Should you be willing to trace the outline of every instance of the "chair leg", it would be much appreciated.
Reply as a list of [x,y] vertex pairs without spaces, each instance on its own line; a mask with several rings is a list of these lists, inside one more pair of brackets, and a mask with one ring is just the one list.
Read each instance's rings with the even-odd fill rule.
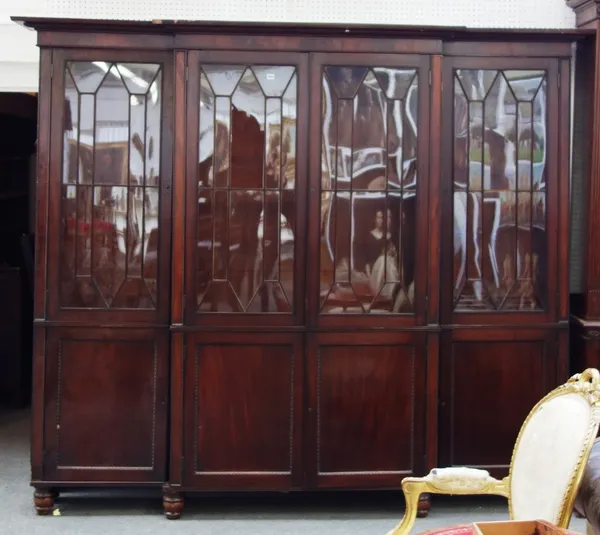
[[402,487],[405,499],[405,513],[400,523],[386,535],[408,535],[410,532],[415,522],[418,511],[419,498],[426,488],[424,482],[407,479],[402,482]]

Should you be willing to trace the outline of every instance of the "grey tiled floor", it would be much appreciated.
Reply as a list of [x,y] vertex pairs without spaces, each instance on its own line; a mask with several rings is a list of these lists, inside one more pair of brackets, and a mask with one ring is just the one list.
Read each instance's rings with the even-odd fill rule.
[[[187,496],[184,515],[179,521],[168,521],[162,515],[161,500],[159,491],[105,491],[64,493],[57,502],[61,517],[36,517],[32,504],[32,490],[29,484],[29,411],[8,411],[0,409],[0,535],[106,535],[133,534],[214,535],[240,533],[247,535],[262,534],[297,535],[321,534],[336,535],[383,535],[399,521],[403,512],[403,501],[400,493],[341,493],[234,496]],[[505,501],[497,498],[476,499],[446,498],[435,499],[429,518],[418,520],[414,532],[441,526],[478,520],[501,520],[509,518]],[[585,529],[583,519],[572,519],[571,528],[583,533]]]

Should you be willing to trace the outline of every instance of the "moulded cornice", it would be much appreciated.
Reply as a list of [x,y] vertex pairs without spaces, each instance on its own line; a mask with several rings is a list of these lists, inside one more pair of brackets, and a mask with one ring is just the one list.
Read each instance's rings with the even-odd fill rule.
[[572,29],[490,28],[479,28],[436,26],[423,27],[419,26],[326,23],[271,23],[228,21],[154,20],[69,19],[49,17],[14,17],[10,19],[16,23],[39,32],[57,33],[61,32],[85,34],[149,34],[168,36],[190,34],[218,34],[250,36],[255,35],[295,35],[301,37],[321,37],[406,38],[475,41],[502,40],[537,41],[541,39],[562,41],[581,38],[587,33]]
[[568,7],[569,7],[576,13],[576,24],[578,28],[583,27],[600,19],[600,0],[565,0]]

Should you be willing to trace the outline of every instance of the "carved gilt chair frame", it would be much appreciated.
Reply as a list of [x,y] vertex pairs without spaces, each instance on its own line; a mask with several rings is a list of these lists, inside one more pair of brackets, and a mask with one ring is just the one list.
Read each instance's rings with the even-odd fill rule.
[[514,464],[524,434],[531,420],[547,402],[568,394],[576,394],[586,400],[590,406],[588,426],[579,455],[562,496],[556,516],[556,526],[563,528],[568,528],[576,496],[600,423],[600,373],[595,369],[587,369],[583,373],[574,375],[564,384],[552,391],[536,404],[529,414],[522,426],[514,447],[508,476],[500,480],[490,476],[486,470],[457,467],[433,469],[427,476],[420,478],[406,478],[401,482],[406,504],[406,509],[402,521],[387,535],[407,535],[413,527],[416,518],[419,496],[424,493],[454,495],[498,495],[508,498],[510,519],[519,520],[514,514],[511,493]]

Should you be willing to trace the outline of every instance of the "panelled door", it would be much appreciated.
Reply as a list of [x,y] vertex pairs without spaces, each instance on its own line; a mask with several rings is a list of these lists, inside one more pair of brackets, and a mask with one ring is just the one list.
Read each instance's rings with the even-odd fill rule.
[[423,470],[425,443],[426,334],[416,329],[425,324],[428,223],[429,93],[429,56],[362,54],[313,54],[311,64],[310,169],[308,259],[308,321],[312,331],[308,338],[307,465],[310,486],[329,487],[398,486],[403,476]]
[[[441,302],[442,324],[457,326],[443,334],[440,370],[440,460],[443,465],[475,464],[505,476],[520,426],[533,405],[562,379],[558,351],[559,337],[566,336],[568,232],[568,152],[559,146],[569,144],[568,89],[568,62],[552,58],[460,57],[445,58],[444,71],[443,187],[442,294]],[[477,442],[463,439],[468,435],[477,436]],[[485,411],[472,409],[477,405],[486,407]]]
[[188,53],[186,206],[185,279],[184,470],[183,484],[196,488],[288,488],[302,485],[303,341],[305,286],[305,254],[308,99],[307,54],[197,51]]
[[427,347],[426,325],[428,253],[429,57],[416,55],[319,54],[189,51],[186,114],[185,276],[183,429],[184,487],[200,488],[387,487],[397,487],[403,476],[422,472],[424,466]]
[[[172,93],[173,73],[171,55],[165,52],[80,50],[68,49],[53,52],[53,64],[50,175],[48,195],[48,262],[45,318],[51,321],[39,335],[45,346],[44,421],[44,479],[51,481],[120,481],[160,483],[166,478],[169,352],[168,345],[171,215]],[[45,225],[42,211],[39,215],[41,225]]]

